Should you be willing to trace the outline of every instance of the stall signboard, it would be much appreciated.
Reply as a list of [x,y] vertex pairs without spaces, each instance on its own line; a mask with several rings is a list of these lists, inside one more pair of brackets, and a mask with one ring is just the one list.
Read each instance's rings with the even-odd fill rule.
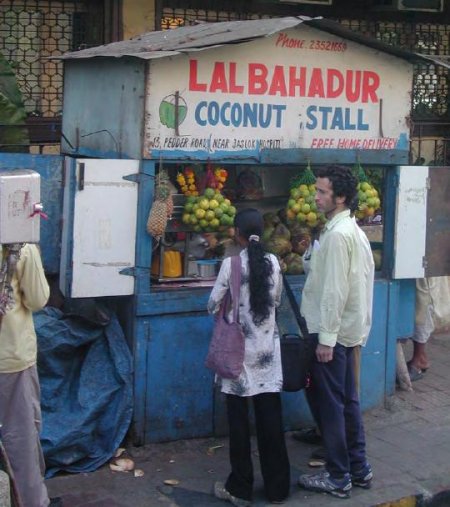
[[160,155],[174,159],[188,155],[203,158],[216,158],[244,152],[256,156],[263,150],[283,150],[298,149],[323,150],[408,150],[409,134],[408,120],[411,104],[412,66],[409,62],[378,50],[304,25],[245,43],[224,45],[150,61],[147,85],[144,158]]

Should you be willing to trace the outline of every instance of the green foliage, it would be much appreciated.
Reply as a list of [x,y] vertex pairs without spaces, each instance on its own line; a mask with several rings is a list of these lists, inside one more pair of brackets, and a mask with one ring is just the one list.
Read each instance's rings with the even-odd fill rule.
[[297,187],[303,184],[308,185],[315,184],[316,178],[313,172],[309,160],[307,166],[301,170],[299,174],[291,179],[290,184],[290,188]]
[[368,181],[368,179],[365,172],[363,168],[359,162],[357,162],[354,166],[352,171],[353,171],[354,176],[358,179],[359,183],[366,182]]
[[27,128],[13,127],[16,125],[24,125],[26,118],[26,113],[24,107],[21,93],[19,89],[13,69],[7,60],[0,53],[0,151],[6,151],[10,152],[17,151],[27,151],[26,145],[29,143],[28,139]]

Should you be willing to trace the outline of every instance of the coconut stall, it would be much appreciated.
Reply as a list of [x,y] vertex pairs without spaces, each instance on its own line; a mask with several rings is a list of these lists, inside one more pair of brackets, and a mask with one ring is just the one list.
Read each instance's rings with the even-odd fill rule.
[[[268,250],[277,254],[299,301],[304,281],[302,258],[305,241],[318,233],[324,220],[315,207],[314,169],[325,164],[350,165],[359,179],[359,206],[356,216],[372,244],[377,270],[374,290],[373,327],[362,357],[361,397],[363,410],[379,405],[395,388],[396,340],[411,335],[414,322],[414,280],[424,269],[420,252],[425,248],[425,234],[403,217],[412,206],[424,205],[418,197],[426,168],[409,167],[409,126],[413,63],[430,60],[365,37],[328,20],[294,17],[207,24],[149,33],[132,39],[64,55],[64,115],[62,150],[66,154],[63,247],[60,285],[67,298],[97,297],[116,304],[134,357],[134,443],[226,434],[224,402],[204,361],[212,329],[212,319],[206,312],[206,302],[222,259],[237,252],[231,233],[235,211],[251,206],[260,209],[265,219],[264,242]],[[311,418],[302,393],[283,393],[286,430],[298,428]],[[292,328],[293,316],[282,310],[278,323],[283,330]]]

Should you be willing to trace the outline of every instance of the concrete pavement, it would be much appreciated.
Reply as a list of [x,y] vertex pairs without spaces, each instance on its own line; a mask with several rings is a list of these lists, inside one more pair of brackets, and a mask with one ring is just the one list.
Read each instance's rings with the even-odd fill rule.
[[[386,402],[386,406],[365,413],[368,453],[375,475],[372,490],[354,488],[350,499],[342,500],[322,494],[307,492],[296,487],[296,479],[300,473],[311,471],[308,467],[308,457],[315,447],[299,443],[287,435],[287,440],[292,469],[292,481],[291,496],[284,506],[325,506],[344,505],[348,507],[397,506],[408,507],[424,505],[450,506],[450,499],[445,492],[440,503],[428,499],[450,487],[450,335],[439,335],[432,338],[428,346],[431,365],[424,378],[414,383],[412,392],[399,391]],[[149,445],[141,448],[127,448],[127,454],[145,474],[137,478],[132,473],[111,472],[107,465],[91,474],[61,475],[46,482],[51,496],[63,496],[65,507],[217,507],[231,505],[210,496],[213,481],[225,479],[229,470],[227,438],[210,438]],[[254,505],[260,507],[267,505],[264,499],[256,449],[254,445],[256,479]],[[411,345],[405,344],[405,354],[407,358],[411,355]],[[178,480],[178,485],[165,485],[164,480]]]
[[10,502],[10,484],[9,477],[4,471],[0,470],[0,507],[10,507],[11,503]]

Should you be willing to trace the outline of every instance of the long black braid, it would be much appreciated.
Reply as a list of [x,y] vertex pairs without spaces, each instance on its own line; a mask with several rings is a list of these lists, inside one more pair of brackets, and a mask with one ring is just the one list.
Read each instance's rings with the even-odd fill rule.
[[255,238],[249,238],[252,236],[261,237],[263,232],[264,224],[261,213],[255,209],[250,208],[241,211],[236,215],[234,223],[238,229],[240,236],[249,241],[247,249],[249,261],[249,280],[250,308],[254,322],[257,326],[269,317],[271,308],[273,301],[270,293],[271,283],[271,276],[273,272],[273,267],[271,261],[267,256],[260,241]]

